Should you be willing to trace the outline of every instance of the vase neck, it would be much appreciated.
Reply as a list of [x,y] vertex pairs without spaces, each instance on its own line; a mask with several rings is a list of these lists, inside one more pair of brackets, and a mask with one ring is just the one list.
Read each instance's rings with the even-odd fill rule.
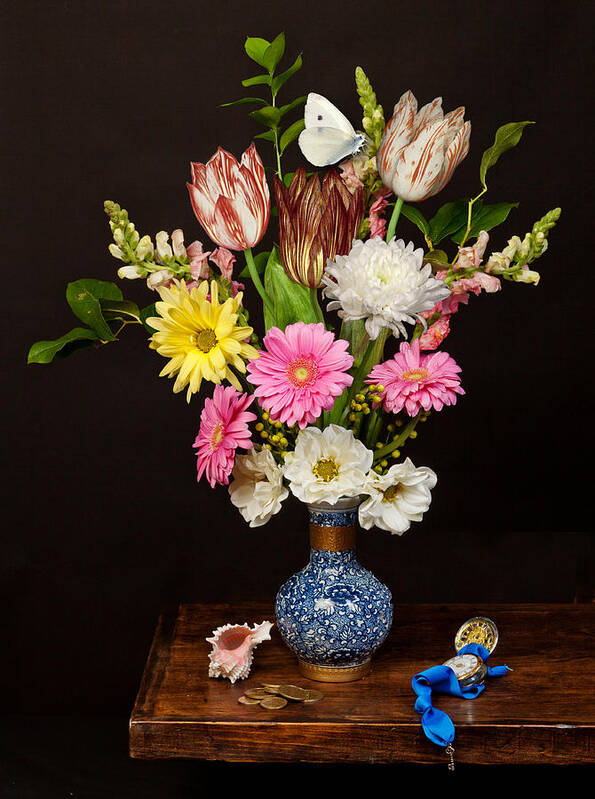
[[334,552],[355,550],[356,540],[357,504],[349,503],[342,503],[338,506],[308,505],[310,546],[313,550]]

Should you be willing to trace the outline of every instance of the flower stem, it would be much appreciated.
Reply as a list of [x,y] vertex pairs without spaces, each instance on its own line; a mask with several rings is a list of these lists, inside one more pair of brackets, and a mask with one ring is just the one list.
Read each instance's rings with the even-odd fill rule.
[[324,316],[322,310],[318,301],[318,292],[317,288],[310,287],[310,296],[311,304],[315,312],[319,322],[322,322],[324,325]]
[[414,430],[419,420],[421,414],[419,413],[410,420],[396,440],[393,440],[391,443],[380,449],[375,451],[374,456],[374,462],[381,460],[386,456],[403,444]]
[[355,394],[359,393],[364,381],[374,366],[380,362],[383,356],[384,348],[389,332],[388,328],[384,328],[376,339],[368,343],[363,357],[359,366],[355,371],[354,378],[351,387],[344,392],[336,401],[331,412],[332,421],[338,421],[339,424],[343,424],[346,419],[349,412],[350,404]]
[[251,248],[247,248],[244,253],[249,272],[255,286],[264,304],[270,313],[274,316],[274,308],[272,303],[266,292],[259,275],[254,261]]
[[393,237],[395,233],[396,227],[401,211],[404,202],[401,197],[397,197],[388,226],[386,236],[386,241],[389,242]]

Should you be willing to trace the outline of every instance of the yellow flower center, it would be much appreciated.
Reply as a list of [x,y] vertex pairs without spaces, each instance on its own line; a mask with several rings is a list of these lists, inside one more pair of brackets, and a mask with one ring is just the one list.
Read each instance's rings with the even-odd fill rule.
[[322,458],[317,461],[312,470],[316,477],[327,483],[339,475],[339,468],[335,460],[331,457],[328,458]]
[[218,422],[213,429],[211,436],[211,442],[210,440],[211,449],[217,449],[220,443],[223,438],[223,426],[221,422]]
[[199,350],[205,353],[207,353],[217,345],[217,338],[213,330],[209,329],[204,329],[194,336],[194,342]]
[[428,371],[423,368],[416,369],[410,370],[402,373],[401,378],[405,380],[412,381],[420,381],[426,379],[428,376]]
[[318,365],[311,359],[302,357],[290,362],[286,371],[289,382],[297,388],[307,387],[313,385],[316,380],[318,372]]
[[383,497],[382,502],[388,503],[390,502],[394,502],[404,486],[400,482],[388,487],[383,493]]

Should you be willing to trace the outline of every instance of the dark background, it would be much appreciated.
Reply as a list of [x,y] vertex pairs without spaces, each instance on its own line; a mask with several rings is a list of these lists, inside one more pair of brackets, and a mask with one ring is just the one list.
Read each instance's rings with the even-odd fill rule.
[[[479,161],[499,124],[524,119],[537,121],[489,173],[489,201],[520,201],[520,205],[494,234],[489,249],[500,250],[513,232],[522,236],[543,213],[559,204],[564,210],[545,257],[535,265],[543,275],[539,287],[505,284],[500,294],[475,298],[458,313],[445,347],[461,366],[467,396],[431,419],[407,451],[417,465],[429,465],[440,475],[430,513],[400,539],[378,531],[360,535],[360,559],[390,585],[398,602],[571,601],[588,583],[592,438],[591,259],[592,204],[590,50],[593,18],[580,2],[431,2],[366,4],[358,0],[289,2],[21,2],[2,5],[4,110],[3,275],[4,436],[9,442],[2,485],[6,492],[1,587],[6,598],[4,712],[28,715],[19,729],[31,731],[34,717],[92,714],[125,719],[133,700],[160,607],[169,601],[272,599],[279,584],[306,561],[305,517],[295,500],[260,530],[247,528],[223,490],[196,484],[193,448],[202,403],[173,394],[171,381],[156,379],[163,359],[147,349],[140,329],[130,328],[120,342],[46,366],[25,367],[27,349],[34,340],[57,337],[76,325],[63,295],[67,281],[81,277],[114,280],[118,263],[106,253],[110,237],[101,202],[108,197],[126,207],[141,234],[183,227],[187,242],[206,238],[194,218],[185,188],[189,160],[206,160],[220,144],[238,156],[259,130],[243,108],[221,109],[216,105],[243,95],[240,81],[259,70],[243,53],[244,35],[287,36],[286,67],[303,50],[304,68],[283,90],[287,101],[312,89],[326,95],[358,125],[361,118],[353,83],[353,67],[363,65],[388,116],[401,93],[411,87],[421,104],[442,93],[446,111],[464,103],[472,125],[471,152],[442,194],[421,207],[427,217],[441,203],[477,191]],[[64,737],[37,732],[41,744],[25,755],[18,736],[9,736],[15,762],[5,796],[70,795],[93,795],[86,768],[62,757],[79,739],[78,727],[63,723]],[[181,771],[143,771],[148,765],[125,762],[125,721],[113,733],[100,731],[84,751],[118,752],[119,766],[103,766],[105,778],[118,797],[147,784],[181,787]],[[144,305],[155,299],[140,282],[122,285],[126,295]],[[285,168],[301,163],[296,146],[288,150]],[[403,218],[397,234],[420,237]],[[271,164],[270,144],[258,143],[262,157]]]

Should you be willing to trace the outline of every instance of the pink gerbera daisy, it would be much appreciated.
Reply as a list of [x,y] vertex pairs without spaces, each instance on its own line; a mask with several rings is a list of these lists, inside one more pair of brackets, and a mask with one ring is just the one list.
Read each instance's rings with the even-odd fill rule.
[[347,353],[348,342],[341,339],[336,340],[333,334],[325,329],[323,324],[297,322],[286,327],[284,332],[273,326],[263,340],[265,350],[261,351],[259,360],[249,360],[248,367],[249,380],[257,387],[255,392],[261,406],[269,412],[273,420],[284,422],[290,426],[297,423],[302,429],[316,420],[323,410],[331,410],[335,400],[354,379],[346,372],[353,365],[353,357]]
[[383,403],[386,410],[393,413],[398,413],[404,408],[409,416],[415,416],[421,410],[429,411],[430,409],[441,410],[444,405],[452,405],[456,403],[456,394],[464,394],[458,374],[461,370],[453,358],[444,352],[436,352],[426,355],[420,354],[420,344],[417,338],[411,345],[407,342],[403,342],[398,353],[390,360],[374,367],[366,382],[384,385]]
[[248,423],[257,419],[256,415],[245,410],[255,397],[240,393],[233,387],[216,385],[212,399],[207,398],[201,416],[201,421],[198,434],[193,445],[197,450],[197,472],[199,481],[204,472],[212,488],[216,483],[227,485],[234,464],[236,447],[253,448]]

